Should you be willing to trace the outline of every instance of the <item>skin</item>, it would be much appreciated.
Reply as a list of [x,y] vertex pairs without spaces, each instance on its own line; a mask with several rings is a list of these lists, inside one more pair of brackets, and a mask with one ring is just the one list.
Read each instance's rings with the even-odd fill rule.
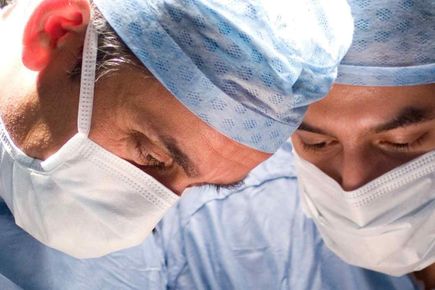
[[[230,184],[243,178],[250,169],[270,156],[232,141],[208,126],[185,108],[157,81],[142,72],[130,67],[123,67],[116,74],[103,79],[97,83],[90,138],[108,150],[150,174],[179,194],[187,187],[205,183]],[[76,133],[76,125],[79,83],[68,76],[80,56],[86,24],[89,20],[89,3],[85,1],[55,1],[41,1],[25,11],[34,12],[29,14],[19,7],[7,9],[1,13],[0,34],[9,41],[2,42],[0,62],[0,109],[2,118],[15,143],[28,155],[43,160],[48,158]],[[402,88],[373,88],[336,85],[326,99],[310,106],[304,121],[305,129],[299,129],[293,137],[293,142],[299,155],[316,165],[336,180],[347,190],[356,189],[393,168],[435,148],[435,124],[433,118],[415,124],[402,126],[379,133],[372,129],[395,119],[402,109],[410,105],[435,111],[434,85]],[[417,274],[429,284],[430,274],[434,272],[432,266]],[[168,140],[179,147],[185,153],[177,156],[167,147]],[[320,129],[323,133],[314,133],[306,128]],[[191,160],[191,166],[186,165],[186,159]]]
[[[358,188],[398,166],[435,149],[435,84],[401,87],[369,87],[342,85],[335,84],[326,98],[309,106],[308,110],[300,127],[292,137],[292,141],[299,156],[315,165],[341,185],[344,190],[350,191]],[[415,274],[419,279],[423,281],[428,289],[435,287],[435,264]]]
[[[291,138],[298,154],[303,158],[309,161],[338,182],[344,190],[349,191],[354,190],[389,171],[423,154],[435,149],[435,84],[403,87],[369,87],[342,85],[335,84],[326,98],[310,106],[305,116],[301,126]],[[401,123],[397,118],[402,117]]]
[[[204,184],[229,185],[242,180],[248,172],[271,155],[240,144],[228,138],[209,126],[188,110],[155,79],[140,69],[124,66],[115,73],[99,80],[96,86],[90,139],[151,175],[179,195],[188,187]],[[90,11],[88,0],[45,0],[34,2],[34,6],[11,7],[0,14],[0,35],[9,41],[2,42],[0,54],[4,56],[0,60],[0,112],[5,125],[13,140],[27,155],[43,160],[47,159],[77,132],[77,112],[80,81],[71,78],[68,72],[72,70],[81,54]]]

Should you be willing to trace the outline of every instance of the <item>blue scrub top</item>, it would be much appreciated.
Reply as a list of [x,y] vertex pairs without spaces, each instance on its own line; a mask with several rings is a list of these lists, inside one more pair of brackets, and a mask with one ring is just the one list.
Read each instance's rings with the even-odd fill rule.
[[301,211],[292,161],[290,144],[286,144],[279,152],[252,172],[246,181],[246,186],[238,190],[217,190],[205,187],[188,192],[159,225],[154,234],[138,246],[95,259],[79,260],[42,245],[15,225],[13,217],[5,204],[0,201],[0,290],[30,289],[53,290],[145,289],[150,290],[176,289],[181,290],[231,289],[266,290],[410,290],[419,289],[408,276],[396,278],[347,265],[326,248],[311,220],[307,219]]
[[291,290],[407,290],[418,289],[409,276],[392,277],[346,264],[333,254],[323,242],[313,222],[304,215],[300,207],[297,181],[293,164],[291,145],[288,143],[270,159],[255,169],[246,180],[244,188],[237,190],[224,190],[218,191],[210,187],[188,192],[181,200],[177,207],[170,212],[159,226],[168,269],[168,288],[180,290],[208,289]]

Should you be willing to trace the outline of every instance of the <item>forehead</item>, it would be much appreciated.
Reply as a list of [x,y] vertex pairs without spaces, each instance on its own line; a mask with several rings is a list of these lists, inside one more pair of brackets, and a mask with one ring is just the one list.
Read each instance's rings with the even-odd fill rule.
[[307,114],[332,114],[336,115],[351,114],[359,115],[362,114],[376,114],[385,115],[389,113],[393,113],[406,107],[420,107],[435,109],[435,84],[395,87],[380,87],[358,86],[335,84],[329,93],[325,98],[309,107]]
[[379,128],[395,121],[414,119],[424,120],[425,119],[432,119],[435,115],[435,84],[413,86],[393,87],[375,87],[361,86],[339,85],[336,84],[325,98],[318,102],[310,105],[302,123],[306,126],[314,126],[324,132],[334,133],[335,136],[339,132],[347,132],[355,135],[358,132],[375,131]]

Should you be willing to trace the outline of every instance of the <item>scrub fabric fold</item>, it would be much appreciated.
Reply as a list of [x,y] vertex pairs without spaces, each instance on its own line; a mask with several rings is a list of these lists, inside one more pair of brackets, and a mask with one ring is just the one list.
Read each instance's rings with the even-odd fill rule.
[[343,262],[326,247],[313,222],[304,215],[301,209],[297,181],[293,164],[294,160],[291,151],[291,145],[288,143],[270,159],[255,169],[246,180],[244,187],[237,190],[216,190],[210,187],[189,191],[163,220],[159,225],[168,269],[168,289],[187,290],[220,289],[281,290],[414,290],[420,289],[410,276],[393,277],[349,265]]
[[6,205],[0,201],[0,285],[12,285],[0,289],[49,290],[141,289],[152,290],[174,289],[181,290],[223,290],[245,290],[319,290],[419,290],[409,276],[393,277],[351,266],[341,261],[324,244],[313,222],[304,216],[300,207],[290,144],[286,145],[269,160],[257,167],[250,175],[241,189],[218,191],[211,187],[204,187],[187,192],[177,207],[172,209],[148,239],[138,246],[96,259],[78,260],[42,245],[15,225],[13,218]]

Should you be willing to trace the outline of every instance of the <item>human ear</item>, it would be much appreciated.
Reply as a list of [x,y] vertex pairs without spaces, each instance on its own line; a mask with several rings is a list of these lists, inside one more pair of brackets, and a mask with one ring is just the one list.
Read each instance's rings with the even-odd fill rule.
[[78,33],[84,33],[87,25],[90,19],[90,7],[89,0],[43,0],[38,5],[29,19],[26,25],[24,33],[22,59],[23,63],[28,69],[36,71],[42,71],[50,62],[55,51],[59,48],[69,39],[71,35]]

